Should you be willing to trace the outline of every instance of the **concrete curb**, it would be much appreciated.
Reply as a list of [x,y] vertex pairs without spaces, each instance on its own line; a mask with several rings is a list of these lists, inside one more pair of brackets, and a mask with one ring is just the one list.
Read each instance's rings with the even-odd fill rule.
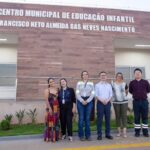
[[[26,140],[31,139],[42,139],[43,138],[43,134],[38,134],[34,135],[25,135],[11,136],[0,137],[0,141],[4,141],[17,140],[23,140],[28,139]],[[110,132],[113,134],[115,134],[117,132],[116,129],[114,129]],[[127,132],[131,133],[129,132],[134,132],[134,129],[132,128],[127,130],[129,131]],[[97,131],[92,131],[92,135],[96,135],[97,133]],[[75,131],[73,135],[76,136],[79,134],[76,132]]]
[[38,134],[34,135],[22,135],[14,136],[10,136],[0,137],[0,141],[4,141],[15,140],[19,140],[32,139],[36,139],[43,138],[43,135],[41,134]]

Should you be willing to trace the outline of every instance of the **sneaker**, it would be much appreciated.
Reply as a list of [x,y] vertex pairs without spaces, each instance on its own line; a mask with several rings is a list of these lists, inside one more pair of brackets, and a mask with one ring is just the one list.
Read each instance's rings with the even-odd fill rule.
[[66,139],[66,135],[63,135],[62,138],[62,140]]
[[70,140],[72,143],[73,139],[72,136],[69,136],[68,140],[69,138],[69,142]]
[[124,133],[123,136],[125,138],[127,138],[127,134]]

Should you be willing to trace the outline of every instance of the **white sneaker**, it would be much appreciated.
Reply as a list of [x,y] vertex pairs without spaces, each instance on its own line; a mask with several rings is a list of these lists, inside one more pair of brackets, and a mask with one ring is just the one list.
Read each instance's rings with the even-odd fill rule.
[[62,140],[66,139],[66,135],[63,135],[62,138]]
[[68,140],[69,138],[69,142],[70,140],[72,143],[73,139],[72,136],[69,136]]

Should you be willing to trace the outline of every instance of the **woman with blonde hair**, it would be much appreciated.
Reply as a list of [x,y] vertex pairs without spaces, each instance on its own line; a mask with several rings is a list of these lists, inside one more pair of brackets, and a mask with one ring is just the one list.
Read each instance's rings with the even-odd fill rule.
[[126,83],[124,82],[123,78],[123,74],[120,72],[119,71],[116,75],[116,78],[114,82],[112,82],[112,86],[114,95],[114,99],[113,102],[116,118],[116,124],[118,129],[118,133],[117,136],[119,136],[123,135],[123,137],[127,137],[126,131],[127,129],[127,117],[128,101],[127,95],[128,93],[128,87]]

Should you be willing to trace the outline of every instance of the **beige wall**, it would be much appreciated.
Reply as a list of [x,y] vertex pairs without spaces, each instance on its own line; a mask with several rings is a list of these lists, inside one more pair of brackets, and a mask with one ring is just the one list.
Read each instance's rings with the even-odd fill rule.
[[[37,114],[38,114],[37,118],[37,122],[40,123],[44,122],[44,118],[45,110],[44,111],[45,105],[45,101],[39,101],[33,102],[29,101],[21,102],[17,102],[13,100],[4,100],[2,101],[1,99],[0,104],[0,108],[1,112],[0,115],[0,120],[4,119],[4,116],[7,114],[13,114],[14,118],[13,116],[12,123],[14,124],[18,122],[16,117],[15,115],[17,111],[25,109],[27,112],[30,109],[34,110],[32,109],[36,108],[37,110]],[[23,123],[26,123],[31,122],[28,116],[27,115],[26,113],[25,115],[25,119],[24,117]]]

